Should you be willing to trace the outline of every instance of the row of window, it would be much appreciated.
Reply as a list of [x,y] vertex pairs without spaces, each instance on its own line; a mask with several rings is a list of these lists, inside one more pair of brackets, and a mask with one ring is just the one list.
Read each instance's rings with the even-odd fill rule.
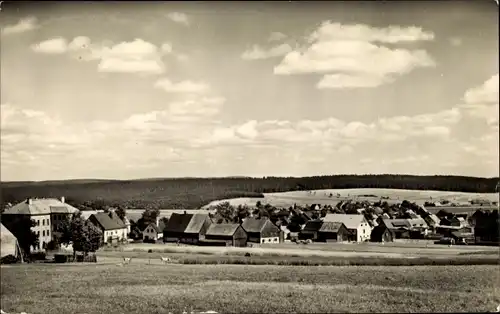
[[42,219],[40,220],[36,220],[37,227],[38,226],[40,226],[40,221],[42,222],[42,226],[46,226],[45,225],[49,226],[50,224],[50,219]]
[[[42,235],[43,237],[51,235],[50,234],[50,230],[42,230]],[[40,236],[40,231],[37,231],[37,235]]]

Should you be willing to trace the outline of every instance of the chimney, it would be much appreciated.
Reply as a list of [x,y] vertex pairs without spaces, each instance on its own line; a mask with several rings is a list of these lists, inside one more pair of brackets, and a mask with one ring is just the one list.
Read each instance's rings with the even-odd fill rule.
[[65,203],[65,198],[63,195],[61,198],[61,202],[64,203]]
[[31,198],[27,198],[26,203],[26,204],[31,205],[32,203],[32,199]]
[[188,214],[187,213],[186,209],[185,211],[184,209],[184,215]]
[[160,218],[158,215],[156,218],[156,226],[159,226]]

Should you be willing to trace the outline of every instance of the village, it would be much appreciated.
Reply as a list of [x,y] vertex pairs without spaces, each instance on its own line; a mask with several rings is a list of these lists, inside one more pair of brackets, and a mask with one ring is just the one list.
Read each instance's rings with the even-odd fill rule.
[[[9,250],[2,239],[2,262],[32,261],[50,251],[56,255],[73,255],[79,250],[89,254],[103,247],[116,247],[134,243],[174,243],[178,245],[250,247],[265,244],[294,243],[298,244],[321,243],[352,243],[375,242],[382,243],[412,240],[433,240],[435,244],[458,245],[498,245],[498,210],[491,204],[469,204],[471,213],[453,213],[454,206],[438,204],[441,209],[434,214],[428,208],[437,208],[435,203],[426,202],[427,207],[405,201],[390,205],[382,199],[375,202],[349,200],[340,202],[335,206],[315,204],[308,206],[292,206],[288,208],[277,208],[268,204],[262,205],[258,201],[254,207],[242,206],[233,207],[227,201],[203,210],[174,211],[169,217],[160,217],[159,211],[146,209],[138,221],[129,220],[124,209],[110,208],[98,211],[81,211],[65,202],[65,198],[31,198],[7,208],[1,215],[2,235],[10,234],[15,244]],[[75,229],[85,226],[95,230],[95,234],[81,236],[89,245],[74,245]],[[35,238],[30,246],[25,243],[31,238],[25,233],[32,233]],[[32,222],[31,227],[26,229],[26,218]]]

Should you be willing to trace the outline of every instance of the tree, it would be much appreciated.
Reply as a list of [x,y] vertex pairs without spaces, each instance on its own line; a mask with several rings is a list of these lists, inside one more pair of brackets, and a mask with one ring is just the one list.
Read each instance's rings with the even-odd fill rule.
[[262,204],[260,200],[256,202],[256,207],[259,208],[263,205]]
[[15,224],[11,224],[14,226],[12,232],[16,237],[18,241],[20,247],[26,255],[30,255],[32,247],[37,247],[39,244],[39,236],[30,228],[36,226],[36,221],[29,218],[29,217],[24,216],[18,219]]
[[102,232],[94,225],[88,221],[86,221],[81,217],[77,217],[72,220],[71,226],[72,228],[72,241],[74,253],[75,256],[77,251],[84,253],[84,256],[86,256],[88,252],[94,252],[99,249],[102,244]]
[[120,206],[118,206],[116,210],[114,211],[123,222],[126,216],[126,209]]

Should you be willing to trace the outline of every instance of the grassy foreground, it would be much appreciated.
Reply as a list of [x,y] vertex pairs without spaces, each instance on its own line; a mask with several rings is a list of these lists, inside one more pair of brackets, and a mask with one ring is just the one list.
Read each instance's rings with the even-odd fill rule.
[[365,266],[325,267],[251,266],[219,265],[155,265],[133,264],[121,266],[112,265],[36,265],[2,266],[1,297],[2,310],[7,312],[50,313],[166,313],[213,311],[220,313],[278,313],[391,312],[462,312],[493,311],[500,302],[498,284],[500,277],[497,266],[432,266],[410,267],[369,267]]

